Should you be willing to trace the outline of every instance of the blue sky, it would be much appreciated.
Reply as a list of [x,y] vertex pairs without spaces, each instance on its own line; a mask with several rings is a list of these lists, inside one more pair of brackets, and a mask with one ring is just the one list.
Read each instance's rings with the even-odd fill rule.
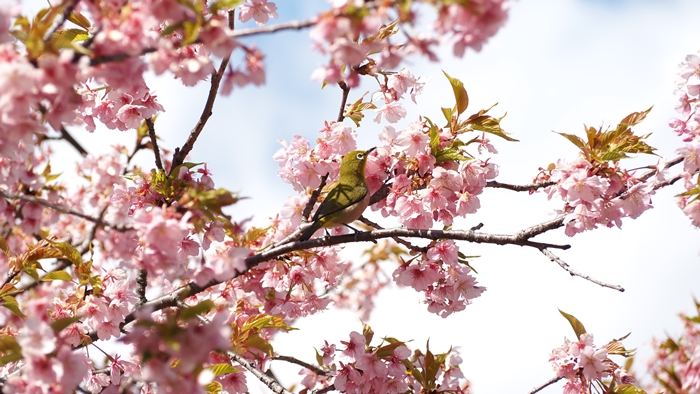
[[[655,208],[636,220],[625,220],[622,229],[604,229],[567,238],[560,231],[540,237],[543,241],[572,243],[572,250],[558,253],[571,267],[601,280],[626,287],[623,294],[571,277],[538,252],[521,248],[462,245],[466,254],[483,256],[475,260],[479,282],[489,289],[464,311],[445,320],[428,313],[413,290],[395,289],[382,293],[370,322],[378,336],[390,335],[422,346],[430,337],[431,349],[441,352],[453,345],[462,346],[465,375],[472,380],[475,393],[525,393],[554,375],[547,361],[551,350],[574,333],[557,311],[557,307],[580,318],[599,344],[632,332],[626,346],[641,348],[637,367],[643,367],[650,338],[681,331],[676,313],[692,309],[692,295],[700,294],[698,233],[676,207],[673,196],[681,191],[678,186],[659,191],[653,200]],[[514,3],[507,25],[478,53],[470,52],[462,59],[453,59],[449,47],[441,51],[442,64],[413,59],[408,66],[416,75],[432,78],[418,104],[407,104],[410,116],[424,115],[439,120],[439,107],[451,105],[452,95],[441,70],[463,80],[471,98],[470,109],[477,110],[498,102],[494,114],[509,112],[502,125],[522,142],[495,141],[500,153],[492,159],[501,165],[501,182],[528,183],[537,174],[537,167],[577,155],[574,146],[551,131],[581,133],[583,123],[594,126],[614,124],[629,113],[655,106],[637,132],[652,133],[649,143],[670,158],[681,144],[666,123],[673,116],[675,67],[688,54],[700,50],[700,32],[697,27],[700,4],[697,0],[654,1],[552,0],[523,0]],[[279,33],[256,40],[266,54],[267,86],[235,90],[232,96],[218,99],[213,116],[189,159],[194,162],[208,162],[218,186],[249,196],[230,212],[239,219],[254,214],[259,224],[275,213],[293,190],[276,176],[277,164],[271,157],[280,145],[276,142],[298,133],[313,141],[325,120],[335,120],[341,92],[331,86],[323,90],[308,77],[324,59],[310,50],[308,31]],[[502,190],[489,190],[482,196],[482,211],[455,226],[465,228],[484,222],[484,231],[507,234],[548,219],[559,205],[538,194],[529,197]],[[205,83],[188,90],[167,76],[149,79],[167,112],[158,118],[156,128],[166,148],[180,146],[199,116],[208,88]],[[322,338],[331,341],[347,340],[348,330],[362,330],[354,313],[331,311],[296,323],[299,331],[279,336],[276,350],[310,361]],[[89,136],[74,128],[73,133],[94,152],[107,151],[107,141],[122,141],[130,147],[132,135],[102,129]],[[281,20],[303,18],[326,6],[323,1],[278,2]],[[367,120],[358,131],[360,147],[374,146],[381,127]],[[299,382],[295,369],[273,365],[285,385]],[[63,148],[59,154],[66,164],[78,159],[75,153]],[[375,86],[366,84],[351,93],[351,101]],[[152,158],[144,154],[138,158],[144,166],[152,167]],[[638,166],[653,163],[654,159],[640,158]],[[556,386],[542,392],[561,392]],[[267,392],[261,387],[250,392]]]

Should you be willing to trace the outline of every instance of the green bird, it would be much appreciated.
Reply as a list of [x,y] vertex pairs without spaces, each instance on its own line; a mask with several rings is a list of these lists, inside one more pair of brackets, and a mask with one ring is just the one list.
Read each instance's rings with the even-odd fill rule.
[[368,156],[375,148],[367,150],[354,150],[343,157],[339,171],[339,179],[332,187],[313,216],[313,224],[303,231],[300,241],[308,240],[318,229],[336,227],[342,225],[347,225],[358,219],[369,204],[370,198],[369,188],[364,173]]

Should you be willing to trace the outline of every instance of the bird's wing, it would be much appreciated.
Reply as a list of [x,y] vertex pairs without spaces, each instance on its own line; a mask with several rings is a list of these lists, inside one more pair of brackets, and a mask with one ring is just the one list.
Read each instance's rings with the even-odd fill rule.
[[336,184],[334,188],[327,194],[324,200],[320,205],[313,218],[314,221],[327,215],[342,210],[363,200],[368,192],[368,188],[364,185],[358,185]]

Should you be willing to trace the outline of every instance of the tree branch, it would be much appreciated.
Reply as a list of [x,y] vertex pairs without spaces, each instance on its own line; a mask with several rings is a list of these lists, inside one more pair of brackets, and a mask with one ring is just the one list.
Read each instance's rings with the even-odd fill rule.
[[64,10],[62,18],[56,26],[43,38],[45,42],[48,42],[55,33],[62,27],[65,22],[70,16],[80,0],[73,0]]
[[312,371],[318,375],[328,375],[330,372],[322,369],[316,366],[295,358],[290,356],[279,355],[272,358],[275,360],[285,361],[291,363],[299,365],[308,369]]
[[308,202],[305,207],[302,213],[302,218],[307,221],[309,218],[314,205],[318,199],[323,188],[325,187],[329,173],[327,173],[321,177],[320,183],[318,187],[314,191],[311,195]]
[[276,32],[286,30],[300,30],[314,25],[318,19],[312,18],[301,21],[291,21],[267,26],[243,29],[239,29],[233,33],[233,37],[246,37],[256,35]]
[[138,308],[147,302],[146,296],[145,296],[147,285],[147,271],[143,268],[138,271],[135,281],[136,283],[136,292],[139,299],[134,307]]
[[238,363],[250,372],[257,378],[265,384],[273,393],[280,394],[294,394],[288,390],[281,385],[274,379],[268,376],[259,369],[249,361],[241,356],[238,355],[230,351],[226,353],[232,360]]
[[337,118],[337,122],[341,122],[345,119],[344,112],[345,108],[350,90],[351,90],[344,81],[340,81],[338,84],[339,86],[342,90],[342,96],[340,108],[339,113]]
[[117,231],[124,232],[132,229],[125,226],[112,224],[105,222],[100,218],[93,217],[63,206],[51,203],[45,200],[36,198],[31,196],[19,195],[10,194],[0,189],[0,196],[11,200],[15,199],[33,203],[39,205],[52,209],[65,214],[76,216],[114,230]]
[[63,139],[66,141],[76,149],[82,156],[86,156],[88,153],[78,142],[78,141],[73,138],[71,134],[67,131],[63,125],[62,125],[60,129],[61,137]]
[[568,264],[548,250],[546,249],[539,250],[552,261],[558,264],[562,268],[566,271],[572,276],[577,276],[589,281],[598,285],[622,292],[626,290],[618,285],[614,285],[603,282],[593,278],[585,274],[580,273],[572,269]]
[[157,141],[157,137],[155,131],[154,124],[151,117],[147,119],[144,119],[149,131],[149,135],[154,153],[156,167],[160,170],[164,170],[161,160],[160,153]]
[[495,188],[499,188],[506,189],[518,192],[527,191],[534,191],[539,189],[548,187],[557,184],[554,182],[549,181],[545,182],[539,182],[534,184],[524,185],[515,185],[503,183],[496,181],[489,181],[486,183],[486,187]]
[[541,385],[532,390],[529,394],[535,394],[548,386],[562,379],[564,377],[562,376],[556,377],[556,376],[553,378]]
[[315,391],[313,391],[313,394],[322,394],[335,390],[335,386],[333,384],[325,388]]
[[198,137],[209,119],[213,113],[213,107],[218,91],[221,80],[229,63],[231,54],[228,54],[222,61],[217,72],[211,75],[211,85],[205,106],[201,115],[195,127],[191,132],[187,140],[181,148],[176,148],[173,156],[173,160],[170,172],[183,163],[186,157],[192,149]]

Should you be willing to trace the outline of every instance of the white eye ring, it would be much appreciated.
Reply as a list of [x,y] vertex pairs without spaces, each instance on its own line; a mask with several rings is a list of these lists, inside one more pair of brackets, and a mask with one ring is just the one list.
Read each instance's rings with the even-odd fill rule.
[[364,153],[358,153],[356,156],[356,157],[358,160],[362,160],[364,157]]

